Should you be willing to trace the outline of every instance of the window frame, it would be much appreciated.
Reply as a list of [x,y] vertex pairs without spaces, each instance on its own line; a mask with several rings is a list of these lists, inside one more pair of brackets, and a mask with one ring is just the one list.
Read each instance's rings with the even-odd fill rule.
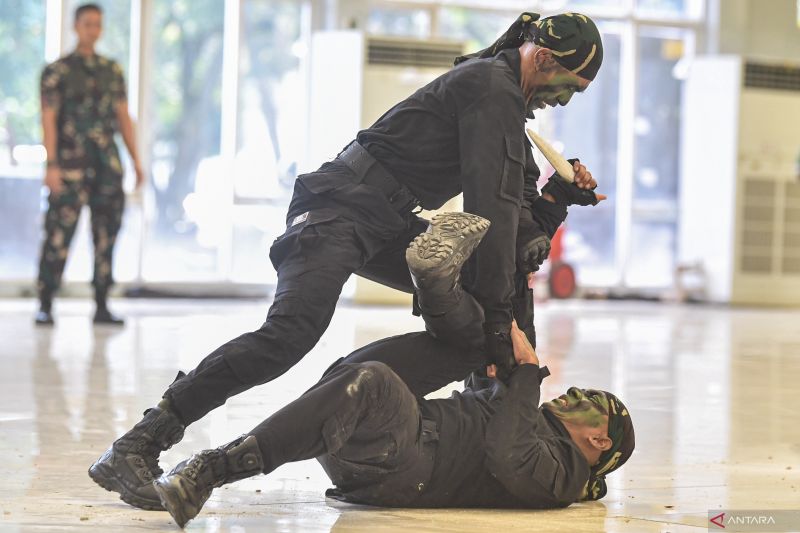
[[[612,23],[620,28],[621,50],[620,102],[618,119],[617,196],[615,251],[617,279],[613,285],[624,285],[632,251],[630,234],[634,208],[633,195],[634,164],[636,147],[633,126],[637,111],[636,99],[639,62],[638,37],[642,29],[662,29],[667,32],[678,31],[689,36],[691,49],[705,46],[714,30],[715,21],[704,21],[713,7],[708,0],[692,0],[687,14],[662,15],[643,12],[637,5],[637,0],[623,0],[619,8],[582,8],[583,12],[602,22]],[[140,148],[148,146],[150,127],[145,111],[150,103],[149,82],[155,74],[141,66],[153,39],[151,24],[154,0],[131,0],[131,15],[129,69],[127,80],[130,112],[138,122],[137,139],[143,166],[147,167],[151,154]],[[235,157],[239,75],[238,70],[241,38],[240,19],[244,0],[224,0],[225,25],[223,54],[222,123],[220,139],[221,157]],[[428,10],[431,23],[431,37],[441,38],[441,14],[443,9],[458,7],[494,14],[507,13],[510,21],[525,9],[540,12],[544,17],[554,13],[552,0],[508,1],[501,10],[492,0],[364,0],[364,4],[353,8],[361,11],[376,7],[400,9]],[[46,30],[45,61],[52,61],[65,52],[66,32],[71,31],[72,15],[65,7],[65,0],[46,0],[45,24]],[[333,29],[344,23],[347,15],[323,0],[301,0],[304,38],[309,38],[312,27]],[[217,278],[222,281],[210,284],[241,285],[231,276],[233,225],[230,220],[228,245],[220,247]],[[148,244],[142,236],[139,243],[139,263],[133,285],[148,283],[142,277],[144,252]],[[143,194],[140,235],[145,236],[150,197]],[[244,205],[245,201],[240,202],[231,194],[231,205]],[[686,55],[690,56],[695,50],[688,49]]]

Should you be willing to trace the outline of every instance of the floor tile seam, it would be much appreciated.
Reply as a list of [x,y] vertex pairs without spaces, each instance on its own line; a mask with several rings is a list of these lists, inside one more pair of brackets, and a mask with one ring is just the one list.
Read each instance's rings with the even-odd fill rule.
[[[620,488],[610,489],[612,490],[625,493],[634,492],[652,491],[680,489],[692,489],[715,488],[723,488],[728,487],[728,484],[722,483],[723,484],[700,485],[667,485],[654,487]],[[771,487],[775,484],[775,480],[766,480],[759,483],[749,482],[751,483],[737,483],[737,488],[744,487],[757,488],[767,486]],[[794,481],[792,480],[781,480],[784,481]]]
[[318,504],[325,504],[327,500],[302,501],[275,502],[251,502],[244,504],[250,507],[259,507],[264,506],[264,507],[284,505],[291,505]]
[[625,515],[621,515],[617,516],[611,516],[606,518],[618,520],[620,519],[624,520],[639,521],[651,523],[674,525],[686,526],[687,527],[692,527],[700,529],[708,529],[706,525],[699,526],[697,525],[665,520],[660,520],[637,517],[633,517]]
[[609,490],[621,492],[635,492],[659,490],[670,489],[682,489],[705,488],[725,487],[728,485],[724,484],[700,485],[688,485],[684,486],[668,485],[652,487],[621,488],[614,488]]

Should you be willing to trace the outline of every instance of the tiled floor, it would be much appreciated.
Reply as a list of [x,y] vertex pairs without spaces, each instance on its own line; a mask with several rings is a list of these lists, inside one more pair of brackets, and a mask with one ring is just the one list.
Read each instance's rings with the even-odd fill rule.
[[[540,357],[554,373],[544,384],[544,399],[561,393],[569,385],[598,387],[616,392],[629,406],[637,429],[637,450],[628,465],[610,477],[610,492],[603,501],[556,511],[391,510],[350,506],[325,500],[326,477],[314,460],[282,467],[271,475],[246,480],[216,491],[200,516],[186,527],[194,531],[380,532],[387,531],[612,531],[706,531],[708,509],[800,509],[800,310],[758,310],[576,301],[542,304],[537,309]],[[33,300],[0,300],[0,531],[68,531],[85,528],[107,531],[177,531],[166,513],[135,510],[93,484],[85,470],[116,437],[138,420],[142,411],[156,402],[179,368],[187,370],[217,345],[261,323],[267,307],[265,303],[221,301],[116,301],[114,308],[129,317],[125,329],[91,328],[91,304],[78,300],[57,302],[57,327],[39,330],[32,325]],[[326,336],[301,364],[274,382],[238,396],[187,430],[185,440],[162,457],[170,466],[197,450],[222,444],[244,432],[311,385],[333,359],[374,339],[422,327],[405,309],[341,306]]]

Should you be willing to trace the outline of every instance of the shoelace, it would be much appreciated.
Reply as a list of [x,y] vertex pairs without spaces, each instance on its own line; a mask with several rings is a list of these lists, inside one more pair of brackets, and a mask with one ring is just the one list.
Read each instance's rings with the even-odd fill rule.
[[152,482],[154,478],[154,473],[151,468],[145,459],[141,456],[133,456],[133,461],[135,465],[139,470],[139,476],[141,480],[148,484]]
[[211,459],[214,454],[213,452],[201,452],[190,459],[182,473],[186,477],[192,480],[196,480],[199,474],[200,469],[203,467],[207,459]]

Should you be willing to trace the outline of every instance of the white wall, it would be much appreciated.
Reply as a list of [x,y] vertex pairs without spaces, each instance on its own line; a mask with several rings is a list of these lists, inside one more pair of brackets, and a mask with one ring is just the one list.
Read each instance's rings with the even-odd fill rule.
[[678,261],[685,264],[701,263],[706,273],[708,282],[707,292],[710,300],[716,302],[729,302],[732,296],[733,270],[735,249],[734,238],[737,159],[741,60],[735,56],[724,57],[710,56],[696,58],[683,88],[682,109],[680,207]]
[[797,0],[718,0],[720,13],[719,22],[719,41],[718,52],[724,54],[740,54],[745,56],[783,61],[800,62],[800,30],[797,26]]

